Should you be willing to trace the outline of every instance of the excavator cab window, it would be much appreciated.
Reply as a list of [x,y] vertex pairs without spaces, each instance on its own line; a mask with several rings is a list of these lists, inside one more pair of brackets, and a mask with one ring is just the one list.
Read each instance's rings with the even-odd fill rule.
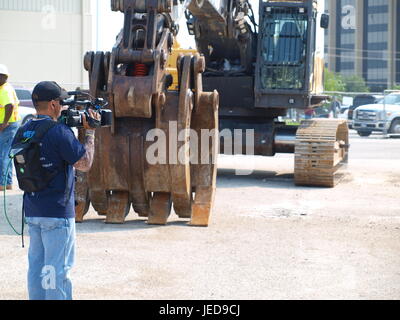
[[308,17],[305,8],[268,8],[269,10],[265,12],[260,30],[261,34],[261,47],[260,76],[262,89],[281,89],[285,90],[290,89],[303,89],[305,84],[306,57],[306,53],[308,29]]

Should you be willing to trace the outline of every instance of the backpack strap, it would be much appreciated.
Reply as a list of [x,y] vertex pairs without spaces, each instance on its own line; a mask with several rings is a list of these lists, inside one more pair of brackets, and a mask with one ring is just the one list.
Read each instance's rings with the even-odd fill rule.
[[15,136],[13,144],[11,149],[16,149],[23,148],[27,147],[30,143],[39,143],[47,132],[58,124],[57,122],[49,120],[45,121],[42,121],[35,129],[31,131],[27,130],[25,126],[19,128]]
[[21,144],[23,139],[24,127],[20,127],[17,132],[14,138],[14,141],[13,146],[19,144]]
[[41,141],[44,136],[47,132],[58,124],[57,122],[51,120],[47,120],[42,122],[35,128],[33,137],[31,138],[31,142],[35,142],[37,143]]

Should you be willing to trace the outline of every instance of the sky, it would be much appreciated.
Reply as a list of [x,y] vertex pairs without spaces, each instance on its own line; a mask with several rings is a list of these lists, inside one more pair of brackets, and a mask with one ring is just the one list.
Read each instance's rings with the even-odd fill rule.
[[[114,46],[116,37],[122,28],[123,27],[124,17],[123,13],[111,11],[109,0],[94,0],[95,17],[99,17],[94,21],[96,31],[94,42],[96,51],[111,51],[112,47]],[[183,15],[180,25],[180,31],[178,37],[178,41],[183,48],[195,47],[194,37],[189,35],[187,30],[186,21]]]
[[[104,51],[110,51],[115,43],[115,39],[117,35],[122,28],[123,24],[123,14],[119,12],[115,12],[111,11],[110,0],[93,0],[95,11],[97,11],[97,15],[98,19],[96,19],[95,24],[98,30],[97,36],[95,36],[95,41],[96,45],[95,50]],[[195,44],[194,37],[188,34],[185,17],[183,16],[180,22],[180,30],[177,39],[182,48],[195,48]],[[258,0],[250,0],[257,18],[258,15]],[[222,0],[212,0],[218,3]]]

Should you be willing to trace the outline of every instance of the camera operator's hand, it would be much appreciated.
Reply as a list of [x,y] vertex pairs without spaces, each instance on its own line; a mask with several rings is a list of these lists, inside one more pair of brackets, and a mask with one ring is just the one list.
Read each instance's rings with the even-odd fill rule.
[[91,110],[89,110],[87,115],[85,112],[82,116],[83,126],[86,130],[85,131],[85,140],[84,145],[86,152],[82,158],[77,162],[75,163],[74,167],[78,170],[84,172],[88,172],[92,165],[94,157],[95,145],[95,133],[96,131],[93,125],[89,125],[95,121],[99,123],[101,122],[101,115]]
[[[101,116],[99,113],[92,111],[94,110],[89,110],[89,117],[94,120],[100,122],[101,122]],[[86,115],[84,115],[83,120],[83,124],[84,128],[88,130],[93,130],[97,128],[95,127],[94,127],[89,124],[90,120],[86,118]]]

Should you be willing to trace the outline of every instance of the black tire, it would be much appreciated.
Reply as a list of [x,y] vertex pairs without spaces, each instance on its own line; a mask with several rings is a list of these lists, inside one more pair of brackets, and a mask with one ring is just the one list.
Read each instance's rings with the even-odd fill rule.
[[22,121],[22,125],[24,125],[30,120],[34,119],[36,117],[33,115],[27,115]]
[[389,132],[391,134],[400,134],[400,119],[396,119],[392,122]]
[[372,133],[372,131],[359,131],[357,132],[359,136],[364,137],[369,137]]

